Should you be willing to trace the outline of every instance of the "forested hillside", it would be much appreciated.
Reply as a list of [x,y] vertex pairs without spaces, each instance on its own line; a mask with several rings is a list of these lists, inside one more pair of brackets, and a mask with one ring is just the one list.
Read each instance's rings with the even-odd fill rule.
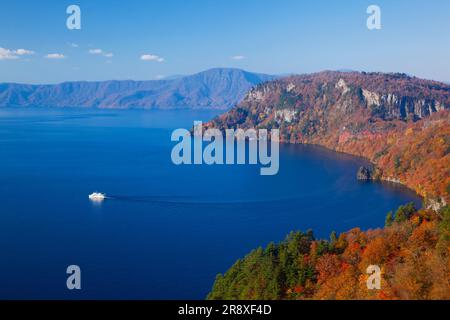
[[438,210],[450,201],[446,189],[450,182],[450,86],[442,83],[415,78],[402,74],[324,72],[316,74],[290,77],[262,84],[250,91],[242,102],[230,111],[210,122],[208,127],[229,128],[276,128],[280,130],[282,142],[318,144],[334,150],[364,157],[370,160],[374,165],[371,178],[399,182],[409,187],[425,198],[428,206]]
[[[373,167],[360,170],[358,178],[380,179],[401,183],[414,190],[424,198],[425,209],[418,210],[411,204],[400,207],[396,213],[387,213],[385,229],[363,231],[356,228],[340,235],[332,234],[329,240],[314,239],[313,232],[293,232],[283,242],[255,250],[243,259],[238,261],[223,275],[218,275],[208,299],[450,299],[450,267],[449,263],[450,241],[450,125],[450,85],[416,78],[401,74],[324,72],[316,74],[296,76],[262,84],[251,90],[243,101],[227,113],[208,123],[207,128],[255,128],[280,129],[281,142],[316,144],[338,151],[364,157],[372,161]],[[366,270],[369,265],[379,265],[382,271],[381,290],[368,290],[366,283],[368,276]]]
[[[439,214],[429,210],[416,210],[413,205],[406,205],[399,208],[396,213],[387,215],[385,228],[363,232],[358,227],[340,235],[332,233],[329,240],[316,240],[311,230],[305,233],[293,232],[283,242],[256,249],[243,259],[238,261],[223,275],[218,275],[208,299],[361,299],[450,299],[450,267],[449,263],[450,227],[450,207],[444,207]],[[368,290],[366,282],[369,276],[366,271],[369,265],[378,265],[381,269],[382,277],[380,290]]]

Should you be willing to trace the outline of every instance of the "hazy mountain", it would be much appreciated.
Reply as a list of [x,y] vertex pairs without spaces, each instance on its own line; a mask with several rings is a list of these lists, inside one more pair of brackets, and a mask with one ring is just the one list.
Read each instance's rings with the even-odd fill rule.
[[53,85],[35,85],[8,83],[0,84],[0,107],[85,107],[108,108],[200,108],[227,109],[238,103],[252,87],[266,81],[273,80],[275,76],[247,72],[239,69],[226,69],[216,68],[188,76],[172,79],[148,81],[133,81],[129,80],[119,81],[87,82],[69,82]]

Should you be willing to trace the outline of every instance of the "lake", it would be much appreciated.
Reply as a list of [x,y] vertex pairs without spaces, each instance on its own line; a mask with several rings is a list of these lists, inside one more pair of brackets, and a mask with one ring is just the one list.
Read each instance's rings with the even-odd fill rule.
[[[193,166],[175,166],[171,161],[171,149],[176,144],[169,139],[174,128],[190,128],[195,120],[206,121],[217,115],[213,112],[189,111],[122,111],[67,109],[0,109],[0,299],[204,299],[211,288],[217,273],[224,272],[238,259],[257,247],[280,241],[291,231],[313,229],[316,236],[325,238],[333,231],[342,232],[358,226],[363,229],[382,227],[386,213],[402,204],[413,201],[420,206],[421,200],[412,192],[396,184],[362,182],[356,181],[356,171],[364,160],[313,146],[283,145],[280,149],[280,171],[276,176],[260,176],[259,166],[251,165]],[[66,287],[66,267],[73,264],[81,266],[82,290],[69,291]],[[87,196],[96,190],[113,197],[100,204],[90,202]]]

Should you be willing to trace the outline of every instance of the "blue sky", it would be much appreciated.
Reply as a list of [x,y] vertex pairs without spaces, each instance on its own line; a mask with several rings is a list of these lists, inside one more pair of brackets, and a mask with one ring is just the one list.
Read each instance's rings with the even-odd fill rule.
[[[251,71],[275,74],[316,72],[327,69],[350,69],[370,71],[403,72],[430,79],[450,81],[450,1],[446,0],[346,0],[340,1],[320,0],[312,1],[290,0],[134,0],[120,1],[86,0],[51,0],[30,1],[2,1],[0,12],[0,82],[51,83],[78,80],[134,79],[138,80],[155,79],[177,74],[190,74],[214,67],[236,67]],[[71,3],[81,7],[82,30],[67,30],[66,25],[66,9]],[[367,8],[371,3],[381,7],[382,29],[369,31],[366,26]],[[144,54],[148,60],[141,59]]]

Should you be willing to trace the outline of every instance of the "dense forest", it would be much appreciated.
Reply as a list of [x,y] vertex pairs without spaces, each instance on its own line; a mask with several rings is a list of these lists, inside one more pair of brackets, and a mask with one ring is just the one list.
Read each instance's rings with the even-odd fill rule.
[[[416,210],[413,204],[402,206],[394,213],[389,213],[386,217],[386,225],[383,229],[371,230],[364,232],[357,228],[341,234],[332,233],[329,240],[316,240],[312,232],[293,232],[282,242],[278,244],[271,243],[265,248],[258,248],[241,260],[237,261],[224,275],[218,275],[208,299],[262,299],[266,300],[279,299],[450,299],[450,262],[449,258],[450,238],[450,207],[446,206],[437,213],[430,210]],[[381,269],[381,286],[379,290],[368,290],[366,283],[368,276],[367,269],[368,265],[378,265]]]
[[[399,74],[344,72],[323,72],[315,74],[290,77],[262,84],[250,91],[242,102],[230,111],[208,123],[205,128],[253,128],[279,129],[282,142],[321,145],[333,150],[367,158],[374,166],[361,171],[371,178],[391,181],[403,184],[416,191],[424,200],[424,209],[418,210],[411,204],[400,207],[395,213],[388,213],[384,229],[362,231],[358,228],[339,235],[332,233],[329,240],[316,240],[312,231],[291,233],[283,242],[256,249],[243,259],[238,261],[223,275],[218,275],[208,299],[450,299],[450,267],[449,263],[450,239],[450,85]],[[368,290],[366,285],[368,265],[377,265],[382,269],[381,290]]]

